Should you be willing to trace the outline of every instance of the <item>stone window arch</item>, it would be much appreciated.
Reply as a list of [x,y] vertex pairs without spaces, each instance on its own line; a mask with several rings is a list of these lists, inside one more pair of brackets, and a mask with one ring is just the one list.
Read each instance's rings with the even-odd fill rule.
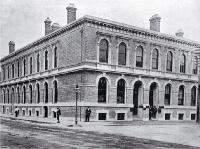
[[182,85],[179,87],[178,96],[178,105],[184,105],[184,93],[185,93],[184,89],[184,85]]
[[38,52],[37,57],[37,63],[36,67],[38,68],[36,68],[38,73],[40,70],[40,54]]
[[166,71],[170,71],[171,73],[172,69],[173,59],[173,55],[171,51],[170,50],[167,54],[167,60]]
[[198,57],[196,55],[193,60],[193,74],[197,74],[198,72]]
[[23,102],[25,105],[26,101],[26,88],[27,87],[23,86]]
[[195,86],[193,86],[191,90],[191,106],[196,106],[196,97],[197,91],[195,90],[197,90]]
[[58,101],[58,89],[57,82],[56,79],[53,83],[53,103],[57,103]]
[[99,62],[108,63],[108,51],[109,47],[108,40],[104,39],[101,39],[99,45]]
[[123,42],[122,41],[119,45],[118,54],[118,65],[126,65],[126,56],[127,48],[125,43]]
[[46,81],[44,84],[44,103],[48,103],[48,83]]
[[105,77],[101,77],[99,80],[98,85],[98,102],[101,103],[106,103],[107,99],[107,95],[108,91],[107,93],[108,87],[108,82],[106,78]]
[[186,65],[186,58],[185,54],[182,54],[180,60],[180,71],[181,73],[185,73]]
[[165,87],[165,91],[164,104],[168,106],[170,105],[171,95],[171,84],[168,83]]
[[29,85],[29,102],[31,105],[33,97],[33,92],[32,85]]
[[40,103],[40,86],[38,82],[36,85],[36,91],[37,103]]
[[158,69],[158,58],[159,52],[158,54],[158,49],[153,49],[152,54],[152,69]]
[[117,83],[117,103],[125,103],[125,93],[126,83],[124,79],[120,79]]
[[137,47],[136,52],[136,67],[143,67],[143,47],[141,45]]
[[48,70],[48,51],[46,49],[45,54],[45,70]]

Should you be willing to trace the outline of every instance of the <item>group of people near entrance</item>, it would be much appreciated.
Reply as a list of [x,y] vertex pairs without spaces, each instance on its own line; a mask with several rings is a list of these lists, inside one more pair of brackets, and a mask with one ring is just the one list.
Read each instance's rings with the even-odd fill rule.
[[156,106],[152,106],[154,107],[150,106],[149,109],[149,119],[156,119],[157,110]]
[[[85,112],[85,122],[89,122],[91,111],[91,110],[88,106]],[[59,118],[61,114],[61,110],[58,108],[57,107],[56,115],[57,119],[57,123],[60,123],[60,119]]]

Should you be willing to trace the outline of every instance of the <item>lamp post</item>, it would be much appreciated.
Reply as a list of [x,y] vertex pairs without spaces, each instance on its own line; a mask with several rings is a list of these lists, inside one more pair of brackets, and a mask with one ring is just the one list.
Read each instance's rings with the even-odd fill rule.
[[76,96],[76,106],[75,119],[75,125],[77,125],[78,124],[77,119],[77,111],[78,113],[77,108],[77,104],[78,98],[79,86],[77,84],[75,88]]

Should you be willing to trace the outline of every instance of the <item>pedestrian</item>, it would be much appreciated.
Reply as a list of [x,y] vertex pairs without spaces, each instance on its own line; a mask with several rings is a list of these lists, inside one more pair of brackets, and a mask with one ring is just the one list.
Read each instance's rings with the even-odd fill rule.
[[149,108],[149,118],[151,121],[153,113],[153,109],[151,105]]
[[57,123],[61,123],[60,122],[59,118],[61,114],[61,111],[58,107],[57,109],[57,113],[56,111],[57,115]]
[[89,122],[89,118],[90,118],[91,111],[89,107],[87,107],[86,112],[86,120],[84,121]]
[[156,119],[157,111],[157,110],[156,106],[153,106],[153,115],[154,119]]

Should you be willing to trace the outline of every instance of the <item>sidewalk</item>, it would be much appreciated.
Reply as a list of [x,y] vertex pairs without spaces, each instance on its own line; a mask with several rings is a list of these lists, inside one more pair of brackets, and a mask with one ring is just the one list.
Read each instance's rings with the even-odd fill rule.
[[96,121],[86,122],[82,121],[80,122],[78,118],[78,126],[75,126],[75,120],[76,119],[72,118],[61,117],[60,120],[61,123],[57,123],[57,122],[56,118],[29,117],[23,116],[15,117],[12,115],[6,116],[1,114],[1,118],[11,119],[22,120],[26,122],[36,123],[40,125],[52,127],[66,128],[83,130],[86,131],[90,131],[109,134],[114,134],[126,136],[146,139],[172,143],[176,143],[186,145],[200,147],[200,125],[195,123],[196,122],[186,122],[180,121],[182,122],[164,121],[150,121],[146,122],[142,121],[114,121],[110,122],[106,121],[100,121],[102,122]]

